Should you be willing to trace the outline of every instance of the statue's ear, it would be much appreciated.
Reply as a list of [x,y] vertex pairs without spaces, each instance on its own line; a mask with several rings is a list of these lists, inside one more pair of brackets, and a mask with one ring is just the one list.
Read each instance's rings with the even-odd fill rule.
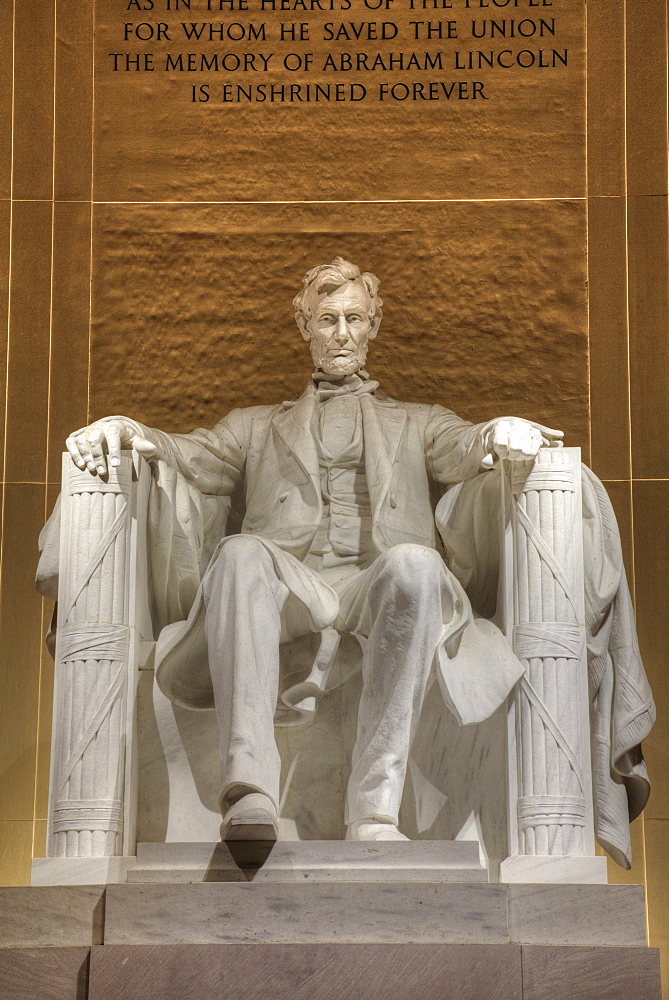
[[382,317],[381,313],[377,313],[371,321],[371,327],[369,335],[369,340],[374,339],[377,335],[380,325]]
[[308,329],[307,320],[303,313],[299,312],[295,317],[298,327],[304,340],[308,342],[311,340],[311,335]]

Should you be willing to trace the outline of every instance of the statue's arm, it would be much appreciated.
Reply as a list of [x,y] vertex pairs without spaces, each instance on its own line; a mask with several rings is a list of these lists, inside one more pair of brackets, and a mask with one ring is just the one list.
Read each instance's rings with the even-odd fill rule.
[[73,461],[82,471],[87,469],[92,475],[107,473],[107,462],[111,467],[119,466],[121,449],[132,448],[148,460],[162,460],[180,473],[203,493],[217,495],[230,495],[242,476],[245,462],[244,425],[240,410],[234,410],[211,430],[200,428],[188,434],[170,434],[123,416],[106,417],[76,431],[68,437],[66,444]]
[[459,417],[451,411],[439,406],[433,406],[425,429],[425,450],[429,470],[436,481],[445,485],[450,485],[470,479],[487,468],[491,468],[498,458],[514,461],[526,461],[535,457],[541,447],[555,445],[563,436],[563,432],[518,417],[501,417],[479,424],[473,424]]

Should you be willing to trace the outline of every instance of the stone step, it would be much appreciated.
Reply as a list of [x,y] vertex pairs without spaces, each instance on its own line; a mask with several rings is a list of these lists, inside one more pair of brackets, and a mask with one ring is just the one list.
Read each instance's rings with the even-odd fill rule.
[[335,882],[429,882],[487,882],[487,871],[481,864],[477,842],[467,841],[421,841],[366,843],[339,841],[280,841],[272,845],[246,842],[169,844],[138,843],[136,865],[127,872],[128,883],[229,882]]
[[164,1000],[240,1000],[269,1000],[340,1000],[347,997],[362,1000],[457,1000],[633,1000],[661,1000],[658,951],[644,948],[559,948],[505,945],[248,945],[111,946],[95,949],[91,955],[89,1000],[144,1000],[148,997]]
[[74,947],[99,944],[266,943],[467,943],[600,946],[643,946],[645,942],[644,887],[631,885],[506,885],[408,882],[398,883],[304,882],[266,883],[135,884],[106,886],[0,887],[0,948]]
[[105,896],[104,944],[251,943],[406,943],[600,945],[645,945],[645,912],[642,886],[551,885],[538,886],[409,882],[303,882],[242,882],[186,884],[133,884],[108,886]]
[[[253,881],[186,885],[134,884],[103,886],[0,888],[0,996],[23,1000],[46,995],[61,1000],[187,1000],[264,1000],[268,997],[296,1000],[340,1000],[344,995],[369,1000],[387,1000],[388,993],[404,998],[478,1000],[661,1000],[658,950],[646,948],[643,887],[626,885],[507,885],[410,882],[303,882],[271,883]],[[161,859],[150,848],[143,857],[157,865]]]
[[659,950],[641,947],[559,947],[506,944],[259,944],[100,945],[91,947],[0,948],[0,996],[18,1000],[34,1000],[42,997],[54,1000],[244,1000],[339,1000],[345,997],[360,1000],[416,1000],[584,1000],[661,1000]]

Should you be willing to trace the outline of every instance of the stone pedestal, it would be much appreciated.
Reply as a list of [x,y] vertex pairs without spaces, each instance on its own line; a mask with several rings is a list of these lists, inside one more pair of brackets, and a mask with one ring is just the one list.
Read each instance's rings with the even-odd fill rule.
[[[569,885],[526,885],[394,880],[385,845],[380,846],[375,881],[312,881],[304,861],[299,878],[201,884],[131,884],[102,887],[41,887],[0,889],[0,995],[20,1000],[41,996],[68,1000],[238,1000],[239,995],[248,1000],[333,1000],[350,996],[366,1000],[387,1000],[388,996],[429,1000],[573,1000],[661,1000],[658,950],[646,948],[643,888],[639,886]],[[139,873],[157,869],[161,859],[147,850]],[[348,870],[355,871],[355,857],[350,857]]]
[[510,857],[501,862],[499,877],[500,882],[512,883],[607,884],[607,859],[601,856],[542,856],[520,855]]
[[138,844],[137,864],[126,873],[128,883],[241,882],[247,881],[279,883],[330,882],[438,883],[447,882],[488,882],[487,870],[480,863],[478,843],[470,841],[446,841],[378,843],[357,843],[342,841],[307,841],[303,842],[278,842],[271,847],[248,842],[197,844]]

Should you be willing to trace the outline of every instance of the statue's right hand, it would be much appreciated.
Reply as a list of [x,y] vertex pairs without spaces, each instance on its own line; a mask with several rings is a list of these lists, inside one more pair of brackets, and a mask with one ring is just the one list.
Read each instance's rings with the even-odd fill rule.
[[105,474],[107,470],[107,458],[111,467],[117,467],[120,463],[120,454],[123,447],[131,447],[148,458],[156,452],[156,446],[140,434],[134,422],[122,417],[112,417],[96,421],[90,425],[74,432],[67,438],[66,445],[74,463],[82,470],[87,469],[92,474]]

